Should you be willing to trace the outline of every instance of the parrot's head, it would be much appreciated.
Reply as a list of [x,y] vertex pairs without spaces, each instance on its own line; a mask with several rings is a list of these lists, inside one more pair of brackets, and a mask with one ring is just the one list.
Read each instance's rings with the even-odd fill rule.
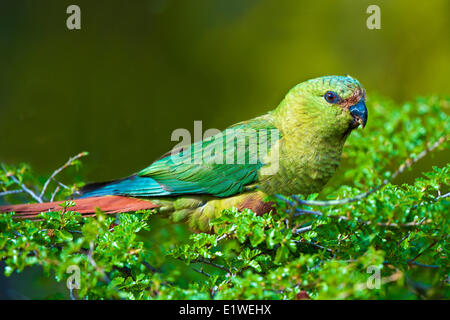
[[368,113],[365,103],[366,97],[364,89],[357,80],[349,76],[326,76],[313,79],[300,83],[290,90],[279,107],[279,114],[293,127],[300,129],[309,129],[318,131],[329,136],[341,136],[346,138],[351,131],[361,125],[363,129],[367,123]]

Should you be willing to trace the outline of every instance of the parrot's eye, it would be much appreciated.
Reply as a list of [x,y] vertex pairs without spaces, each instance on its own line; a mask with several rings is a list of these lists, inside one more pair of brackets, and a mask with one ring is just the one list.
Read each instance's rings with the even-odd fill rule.
[[336,93],[332,91],[327,91],[324,96],[324,99],[328,102],[333,104],[338,102],[339,101],[339,97],[338,97],[337,93]]

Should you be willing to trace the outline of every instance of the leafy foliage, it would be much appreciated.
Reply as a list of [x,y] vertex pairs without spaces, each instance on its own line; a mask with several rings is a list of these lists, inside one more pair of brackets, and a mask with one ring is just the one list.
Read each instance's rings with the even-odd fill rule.
[[[390,183],[362,200],[341,205],[318,207],[294,206],[277,198],[267,199],[277,202],[277,211],[259,217],[247,209],[241,213],[232,207],[212,222],[215,233],[191,233],[184,225],[172,224],[149,211],[107,216],[100,212],[94,217],[84,217],[70,209],[73,203],[67,200],[58,212],[43,212],[36,221],[14,219],[13,214],[0,215],[0,256],[4,263],[5,276],[35,265],[41,266],[46,275],[62,282],[72,274],[66,272],[71,265],[80,269],[80,288],[72,292],[73,298],[102,299],[116,298],[133,299],[347,299],[448,298],[448,240],[450,163],[415,177],[412,183],[399,185]],[[447,137],[450,131],[447,115],[450,99],[429,97],[399,106],[390,101],[377,99],[369,105],[370,117],[367,129],[354,131],[346,145],[340,170],[320,195],[310,195],[308,199],[339,199],[351,197],[375,187],[391,176],[404,160],[417,157],[431,143],[442,141],[440,148],[448,150]],[[0,192],[17,189],[19,184],[38,186],[43,182],[35,178],[27,165],[6,168],[0,177]],[[58,193],[46,191],[45,198],[65,199],[78,185]],[[12,201],[24,201],[24,192],[7,194],[6,199]]]

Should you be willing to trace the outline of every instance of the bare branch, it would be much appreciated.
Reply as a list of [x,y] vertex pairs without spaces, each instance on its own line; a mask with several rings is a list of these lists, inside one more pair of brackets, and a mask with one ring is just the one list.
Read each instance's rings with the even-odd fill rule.
[[211,277],[211,275],[207,273],[204,271],[203,272],[203,268],[199,269],[192,267],[193,270],[208,277]]
[[430,244],[418,254],[413,258],[408,261],[409,265],[410,264],[414,262],[424,253],[438,243],[438,240],[435,240]]
[[190,261],[190,263],[204,263],[215,267],[224,271],[229,272],[230,270],[224,266],[222,265],[217,264],[209,260],[202,257],[197,257],[199,258]]
[[298,234],[310,231],[311,229],[312,231],[312,226],[306,226],[308,227],[303,227],[295,230],[295,234]]
[[[295,208],[294,216],[303,216],[307,215],[318,216],[324,216],[323,212],[310,210],[301,209],[296,207],[296,203],[281,195],[274,195],[279,199],[285,202],[290,206]],[[417,222],[415,221],[410,222],[401,224],[377,222],[376,225],[378,226],[390,228],[413,228],[425,224],[433,222],[429,219],[427,220],[423,219]],[[351,218],[344,216],[328,215],[325,217],[341,220],[351,220]],[[296,230],[296,234],[309,231],[312,228],[308,227],[304,227],[306,228],[301,228]],[[374,224],[372,223],[374,222],[357,219],[357,222],[366,225]],[[443,199],[446,195],[441,196]]]
[[[414,221],[402,224],[390,223],[379,222],[375,223],[371,221],[367,221],[360,219],[355,220],[360,224],[367,225],[376,224],[377,226],[396,229],[403,228],[412,228],[420,226],[432,222],[431,218],[426,220],[424,218],[420,221]],[[321,216],[325,216],[322,212],[307,210],[303,210],[296,207],[296,211],[295,215],[306,215]],[[339,220],[351,220],[351,218],[345,216],[329,215],[325,215],[327,217]],[[302,233],[298,232],[300,229],[296,233]],[[308,231],[310,230],[305,230]]]
[[313,242],[307,241],[294,240],[296,241],[294,242],[301,244],[305,244],[313,246],[319,249],[326,250],[328,252],[333,253],[333,250],[325,247]]
[[39,197],[42,199],[48,186],[52,179],[53,181],[55,177],[55,176],[62,172],[63,170],[72,165],[74,161],[78,160],[78,159],[88,155],[88,153],[86,152],[82,152],[70,158],[69,159],[64,165],[53,172],[51,176],[47,179],[41,192]]
[[89,250],[87,254],[87,258],[89,262],[94,268],[95,270],[101,274],[102,280],[106,283],[110,283],[111,281],[107,275],[106,274],[103,268],[100,268],[96,263],[93,257],[94,249],[94,243],[92,240],[89,244]]
[[233,234],[236,228],[237,227],[233,226],[228,233],[226,233],[217,238],[217,242],[218,242],[228,237],[232,234]]
[[50,202],[53,202],[56,195],[60,189],[60,188],[61,187],[57,186],[54,191],[51,197]]
[[347,198],[338,200],[318,201],[308,200],[301,200],[298,196],[294,195],[292,196],[298,204],[312,206],[328,206],[348,204],[348,203],[355,202],[367,197],[373,193],[379,190],[388,184],[400,174],[424,157],[429,153],[435,149],[448,139],[444,136],[437,141],[433,144],[425,149],[418,155],[414,158],[410,158],[405,161],[392,175],[389,179],[385,179],[380,185],[368,191],[351,198]]
[[53,201],[54,197],[59,190],[59,186],[64,187],[62,188],[68,189],[68,187],[58,181],[54,180],[55,176],[62,172],[63,170],[72,165],[75,161],[89,154],[86,152],[81,152],[73,157],[69,158],[69,160],[61,167],[54,171],[45,183],[43,188],[39,196],[26,186],[22,183],[12,174],[8,173],[5,167],[1,165],[2,169],[7,177],[11,178],[16,184],[20,186],[22,190],[13,190],[1,192],[0,196],[4,196],[10,194],[14,194],[18,193],[25,192],[31,196],[35,200],[40,203],[44,202],[43,198],[46,190],[50,182],[53,180],[59,185],[54,192],[51,197],[51,201]]
[[59,181],[55,179],[52,180],[55,181],[58,185],[64,189],[69,189],[71,188],[65,185]]
[[408,265],[416,266],[426,268],[432,268],[437,269],[441,267],[438,265],[431,265],[419,263],[415,261],[411,261],[407,263],[409,264]]
[[2,169],[5,173],[6,176],[9,177],[17,184],[21,187],[23,191],[27,193],[40,203],[44,202],[43,201],[41,198],[36,195],[33,191],[28,188],[23,184],[13,175],[8,173],[4,166],[2,164]]
[[440,195],[435,199],[436,201],[440,199],[450,197],[450,192],[443,195]]
[[7,190],[9,191],[0,192],[0,196],[5,196],[11,194],[15,194],[25,192],[22,190]]

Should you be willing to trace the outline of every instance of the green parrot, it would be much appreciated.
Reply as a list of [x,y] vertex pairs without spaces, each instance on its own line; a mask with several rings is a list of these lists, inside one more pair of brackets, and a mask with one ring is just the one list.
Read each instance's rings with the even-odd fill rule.
[[[271,203],[264,202],[268,195],[281,194],[286,195],[301,194],[305,195],[319,192],[333,175],[339,165],[343,146],[350,133],[360,125],[364,128],[367,121],[366,95],[364,89],[357,80],[349,76],[325,76],[302,82],[291,89],[275,109],[261,116],[235,124],[218,134],[188,146],[174,149],[139,172],[129,177],[114,181],[90,184],[83,188],[74,210],[85,214],[94,213],[95,206],[108,213],[134,211],[138,209],[151,208],[165,214],[176,222],[187,221],[192,228],[204,231],[210,230],[209,221],[219,215],[223,209],[234,207],[239,209],[250,208],[260,215],[273,209]],[[0,211],[13,211],[27,216],[53,208],[54,204],[35,204],[4,207]]]

